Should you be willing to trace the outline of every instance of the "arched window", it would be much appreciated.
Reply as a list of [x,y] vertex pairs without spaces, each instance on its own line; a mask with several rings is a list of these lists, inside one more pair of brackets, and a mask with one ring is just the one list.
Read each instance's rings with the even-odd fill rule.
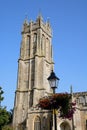
[[45,37],[42,33],[41,45],[41,50],[45,49],[43,47],[45,43]]
[[37,41],[37,34],[35,32],[33,38],[33,43],[35,44]]
[[68,122],[63,122],[62,124],[61,122],[60,129],[61,130],[71,130],[70,126]]
[[26,43],[26,56],[29,56],[30,54],[30,36],[27,36]]
[[37,116],[35,119],[34,124],[34,130],[41,130],[41,122],[40,117]]
[[38,34],[34,33],[33,38],[33,54],[35,54],[36,50],[37,39],[37,35]]
[[49,60],[50,54],[50,42],[48,38],[46,40],[46,56],[47,60]]

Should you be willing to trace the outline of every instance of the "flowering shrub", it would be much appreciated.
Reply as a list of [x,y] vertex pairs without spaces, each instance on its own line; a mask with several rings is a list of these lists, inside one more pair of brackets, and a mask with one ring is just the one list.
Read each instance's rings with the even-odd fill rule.
[[38,106],[43,109],[47,110],[58,109],[60,113],[60,117],[65,118],[71,119],[75,110],[75,103],[71,102],[71,95],[67,93],[55,93],[57,94],[53,94],[50,96],[44,97],[39,100]]

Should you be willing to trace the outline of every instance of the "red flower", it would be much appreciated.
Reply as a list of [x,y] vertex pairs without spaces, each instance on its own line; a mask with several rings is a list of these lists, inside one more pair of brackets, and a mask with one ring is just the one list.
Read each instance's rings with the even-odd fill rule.
[[60,117],[65,118],[71,119],[75,110],[75,103],[73,102],[71,102],[71,95],[67,93],[55,93],[57,94],[53,94],[50,96],[41,98],[39,101],[38,106],[43,109],[50,110],[55,109],[59,109],[60,113]]

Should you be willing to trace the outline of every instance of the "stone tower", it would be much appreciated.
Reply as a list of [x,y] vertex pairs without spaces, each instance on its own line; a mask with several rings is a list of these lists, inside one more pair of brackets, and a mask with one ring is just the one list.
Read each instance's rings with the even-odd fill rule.
[[[52,118],[51,111],[43,110],[35,106],[37,105],[40,98],[48,95],[53,92],[52,91],[49,85],[47,78],[49,77],[51,70],[53,70],[54,62],[53,64],[52,51],[52,43],[51,41],[52,37],[52,33],[51,29],[50,24],[49,22],[43,22],[42,16],[38,16],[38,17],[35,22],[31,21],[30,20],[30,24],[26,19],[23,25],[22,34],[22,39],[20,51],[20,56],[18,62],[18,73],[17,88],[15,94],[14,113],[13,118],[13,122],[14,130],[53,130]],[[76,100],[76,110],[73,116],[72,120],[58,118],[60,117],[57,114],[57,130],[87,130],[87,92],[76,92],[78,93],[73,93],[72,100],[72,101]]]
[[[52,92],[47,79],[50,74],[51,70],[53,70],[53,66],[52,49],[51,38],[52,40],[52,33],[49,21],[48,20],[45,24],[43,21],[43,20],[42,16],[38,16],[38,17],[35,22],[31,21],[30,22],[29,24],[27,20],[26,19],[23,25],[22,34],[22,39],[20,51],[20,56],[18,62],[18,74],[17,87],[15,95],[14,115],[13,120],[13,125],[15,129],[15,130],[19,130],[20,128],[24,130],[46,130],[44,129],[50,130],[50,123],[48,123],[51,117],[50,116],[47,111],[43,111],[35,107],[37,105],[38,101],[41,97],[45,96]],[[41,124],[42,122],[43,124],[43,125]],[[47,122],[47,126],[46,124]]]

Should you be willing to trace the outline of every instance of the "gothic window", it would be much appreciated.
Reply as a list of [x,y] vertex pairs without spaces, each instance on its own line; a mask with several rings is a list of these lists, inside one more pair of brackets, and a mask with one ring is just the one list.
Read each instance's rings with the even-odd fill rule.
[[31,88],[33,88],[34,84],[34,80],[35,68],[35,63],[34,59],[31,63],[32,67],[31,65]]
[[27,36],[26,43],[26,56],[29,56],[30,54],[30,36]]
[[41,130],[41,122],[40,117],[37,116],[35,119],[34,124],[34,130]]
[[35,54],[36,50],[37,37],[37,36],[36,32],[33,36],[33,54]]
[[67,122],[63,122],[60,126],[60,130],[71,130],[70,126]]
[[41,44],[41,49],[42,51],[45,41],[45,37],[46,36],[42,35]]
[[29,106],[32,107],[33,103],[33,91],[31,91],[30,94]]
[[33,38],[33,43],[36,43],[37,41],[37,34],[35,32]]
[[23,72],[24,76],[24,84],[25,88],[28,88],[29,80],[28,82],[29,74],[29,64],[27,63],[25,63],[24,74]]
[[46,57],[48,61],[49,59],[49,58],[50,54],[49,56],[50,50],[50,42],[48,38],[46,40]]

